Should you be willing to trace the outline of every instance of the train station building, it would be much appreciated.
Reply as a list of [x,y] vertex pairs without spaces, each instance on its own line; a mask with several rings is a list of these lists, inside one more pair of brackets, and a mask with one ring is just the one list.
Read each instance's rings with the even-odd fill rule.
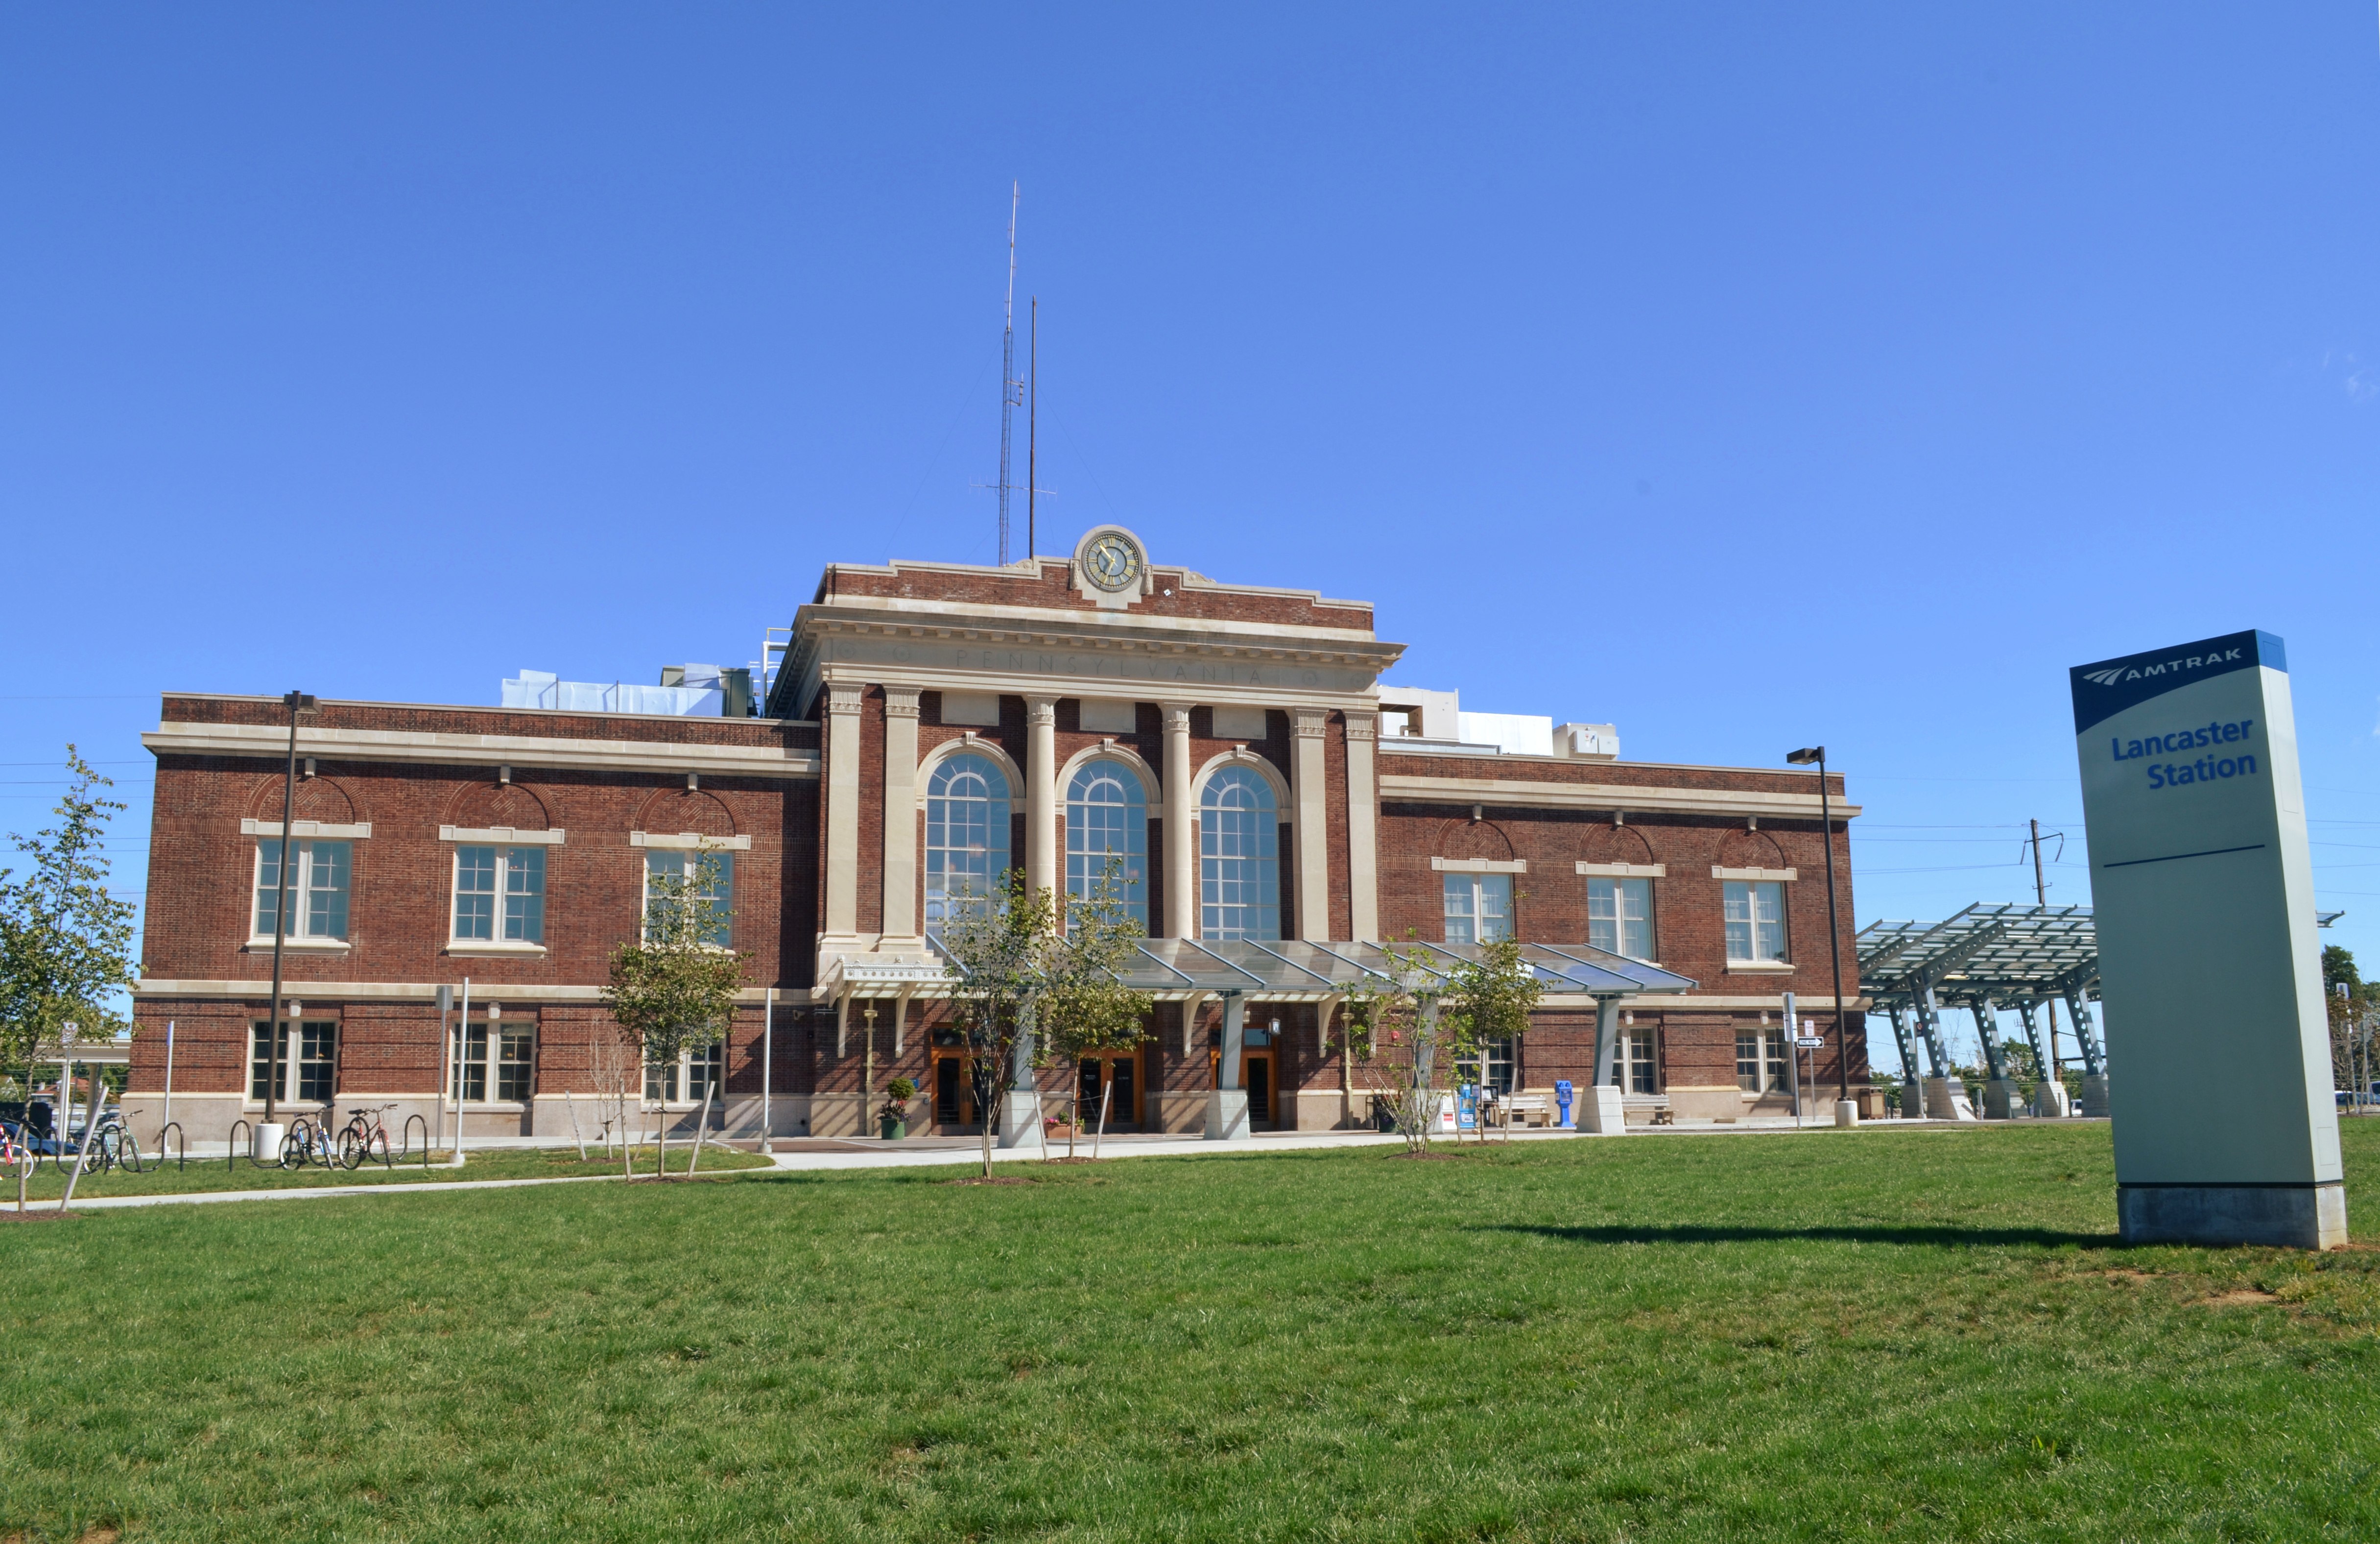
[[[1371,605],[1310,590],[1219,581],[1149,553],[1129,529],[1099,527],[1069,554],[995,566],[929,562],[831,565],[757,673],[680,667],[655,687],[581,685],[525,670],[487,707],[323,699],[298,721],[294,822],[282,847],[288,715],[277,698],[168,693],[148,744],[157,760],[143,968],[128,1106],[139,1123],[161,1120],[171,1022],[173,1114],[202,1139],[261,1111],[386,1103],[430,1113],[444,1064],[468,1133],[565,1139],[591,1113],[610,954],[641,927],[648,884],[710,851],[748,984],[725,1045],[645,1074],[650,1104],[688,1115],[715,1086],[730,1134],[856,1135],[864,1069],[917,1082],[910,1129],[977,1129],[937,920],[1011,869],[1056,894],[1082,894],[1113,863],[1148,935],[1135,981],[1153,994],[1148,1039],[1136,1049],[1043,1075],[1052,1097],[1077,1076],[1122,1130],[1199,1130],[1218,1083],[1244,1088],[1254,1130],[1366,1124],[1375,1075],[1345,1064],[1323,1032],[1379,942],[1522,941],[1547,992],[1529,1033],[1488,1051],[1480,1076],[1509,1091],[1616,1082],[1630,1121],[1719,1122],[1785,1113],[1796,1074],[1825,1109],[1839,1074],[1866,1081],[1842,779],[1832,775],[1833,843],[1823,837],[1816,776],[1801,769],[1671,765],[1623,760],[1612,724],[1463,711],[1460,693],[1383,685],[1404,649],[1378,636]],[[279,1088],[273,1089],[272,941],[285,863],[290,866]],[[1792,1062],[1781,1010],[1790,991],[1826,1044]],[[1838,1021],[1827,933],[1832,856],[1847,998]],[[468,983],[470,1024],[442,1048],[438,998]],[[1227,1008],[1237,1022],[1236,1069],[1220,1066]]]

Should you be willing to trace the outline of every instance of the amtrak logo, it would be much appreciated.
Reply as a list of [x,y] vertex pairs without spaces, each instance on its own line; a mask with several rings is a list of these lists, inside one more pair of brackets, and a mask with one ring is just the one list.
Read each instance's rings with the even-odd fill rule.
[[2239,663],[2243,660],[2243,648],[2236,647],[2227,650],[2086,672],[2082,678],[2103,687],[2115,687],[2130,681],[2188,673],[2216,665]]

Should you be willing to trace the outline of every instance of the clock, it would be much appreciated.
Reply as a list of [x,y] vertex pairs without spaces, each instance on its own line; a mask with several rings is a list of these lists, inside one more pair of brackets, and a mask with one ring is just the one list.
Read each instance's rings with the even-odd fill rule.
[[1132,538],[1118,531],[1103,532],[1086,546],[1082,557],[1083,571],[1088,582],[1108,592],[1121,591],[1141,580],[1145,562],[1138,547]]

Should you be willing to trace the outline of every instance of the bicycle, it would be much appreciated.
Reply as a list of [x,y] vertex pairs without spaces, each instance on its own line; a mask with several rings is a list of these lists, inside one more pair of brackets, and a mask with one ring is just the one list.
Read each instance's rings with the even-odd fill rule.
[[393,1167],[390,1144],[384,1123],[385,1113],[400,1106],[392,1103],[368,1110],[355,1110],[338,1137],[338,1159],[344,1168],[352,1171],[368,1159],[379,1161],[386,1167]]
[[91,1143],[91,1163],[101,1173],[120,1166],[135,1175],[143,1173],[138,1143],[118,1110],[103,1114]]
[[284,1170],[302,1169],[310,1163],[317,1163],[325,1168],[334,1167],[336,1160],[327,1130],[302,1115],[293,1120],[283,1140],[278,1157],[278,1166]]

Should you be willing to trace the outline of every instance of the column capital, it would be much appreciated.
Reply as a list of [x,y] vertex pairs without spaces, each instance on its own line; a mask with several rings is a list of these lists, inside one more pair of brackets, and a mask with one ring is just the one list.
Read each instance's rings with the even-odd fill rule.
[[1376,741],[1378,734],[1377,713],[1351,711],[1345,716],[1345,736],[1351,741]]
[[836,715],[855,715],[860,711],[864,691],[862,687],[855,685],[838,685],[829,687],[826,696],[829,713]]
[[1330,710],[1317,707],[1296,707],[1290,710],[1294,734],[1300,737],[1321,738],[1325,736]]
[[1054,726],[1054,708],[1058,699],[1054,696],[1027,695],[1025,699],[1027,710],[1027,723],[1034,726]]
[[1184,701],[1160,700],[1158,704],[1164,725],[1168,730],[1178,729],[1185,734],[1189,726],[1189,716],[1195,704]]
[[887,686],[884,689],[885,711],[888,717],[916,718],[919,715],[920,688]]

